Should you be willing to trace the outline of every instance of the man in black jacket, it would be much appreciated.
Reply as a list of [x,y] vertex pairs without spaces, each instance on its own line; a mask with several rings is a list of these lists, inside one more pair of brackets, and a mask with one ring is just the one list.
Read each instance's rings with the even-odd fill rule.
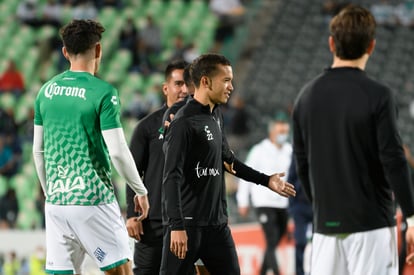
[[127,187],[127,227],[129,236],[140,242],[135,242],[134,257],[134,275],[151,275],[159,273],[161,259],[163,232],[161,205],[161,191],[164,156],[162,149],[163,137],[162,129],[161,125],[164,112],[175,103],[187,97],[187,88],[184,82],[183,75],[184,69],[187,64],[185,61],[173,61],[165,68],[165,82],[163,85],[163,92],[166,98],[166,103],[159,109],[142,119],[135,128],[131,140],[130,149],[140,175],[142,175],[144,184],[148,190],[149,201],[151,202],[148,218],[141,222],[137,221],[137,215],[134,211],[133,198],[134,195],[133,190]]
[[[219,104],[226,103],[233,89],[232,82],[233,76],[231,64],[225,57],[217,54],[205,54],[193,61],[190,71],[195,88],[194,98],[178,111],[170,125],[166,137],[164,175],[163,184],[163,201],[167,222],[164,238],[163,255],[160,274],[191,274],[194,262],[199,258],[203,261],[210,274],[240,274],[240,270],[235,247],[227,221],[227,207],[223,171],[224,161],[228,163],[227,170],[239,176],[250,176],[237,173],[240,163],[232,154],[223,140],[223,123],[216,110]],[[259,182],[286,197],[296,195],[293,186],[281,180],[279,174],[268,176],[261,174],[261,180],[250,180],[255,182]]]
[[409,227],[406,235],[409,246],[409,255],[413,252],[414,238],[414,193],[396,121],[397,113],[393,95],[389,88],[368,77],[364,71],[367,62],[375,46],[375,19],[369,11],[357,6],[348,6],[332,19],[330,26],[329,46],[333,56],[333,65],[303,87],[295,103],[293,114],[294,136],[294,152],[297,159],[298,174],[307,195],[312,202],[314,213],[314,234],[312,244],[312,254],[311,273],[320,275],[337,274],[343,275],[360,274],[398,274],[397,238],[396,231],[395,206],[397,201],[406,217]]

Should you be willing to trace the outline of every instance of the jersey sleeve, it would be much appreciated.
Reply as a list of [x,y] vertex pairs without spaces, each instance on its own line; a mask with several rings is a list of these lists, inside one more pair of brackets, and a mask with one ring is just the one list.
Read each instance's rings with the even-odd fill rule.
[[35,101],[34,106],[34,124],[36,125],[43,126],[43,121],[42,117],[40,113],[40,102],[39,95],[38,95]]
[[107,93],[106,93],[102,99],[100,107],[99,119],[100,119],[101,130],[106,130],[116,128],[121,128],[120,115],[120,102],[118,92],[114,87],[111,87]]

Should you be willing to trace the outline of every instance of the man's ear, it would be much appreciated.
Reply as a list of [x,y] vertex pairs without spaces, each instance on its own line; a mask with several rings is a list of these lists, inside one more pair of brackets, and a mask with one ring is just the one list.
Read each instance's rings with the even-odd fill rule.
[[367,49],[367,54],[370,55],[371,55],[374,50],[376,44],[376,40],[374,38],[370,43]]
[[163,93],[166,97],[167,95],[167,90],[168,88],[166,83],[163,83],[162,88]]
[[211,89],[211,80],[210,78],[206,76],[202,76],[201,81],[200,79],[201,86]]
[[95,46],[95,58],[100,58],[101,56],[102,50],[101,52],[102,48],[101,50],[101,44],[99,43],[98,42]]
[[336,49],[335,47],[334,38],[331,36],[329,36],[328,42],[330,51],[332,52],[330,53],[335,53]]
[[69,55],[65,47],[62,47],[62,53],[64,57],[68,60],[69,60]]

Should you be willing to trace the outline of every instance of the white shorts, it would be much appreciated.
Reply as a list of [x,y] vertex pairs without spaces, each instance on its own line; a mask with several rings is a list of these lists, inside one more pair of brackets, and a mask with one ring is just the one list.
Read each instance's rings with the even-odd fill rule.
[[101,270],[105,271],[123,264],[132,259],[132,252],[129,245],[129,239],[124,220],[121,214],[118,202],[109,204],[94,206],[60,205],[45,204],[46,231],[46,272],[53,274],[81,274],[81,267],[86,253],[93,259]]
[[311,275],[318,275],[398,275],[398,261],[397,232],[396,227],[387,227],[368,231],[349,234],[328,235],[316,233],[313,235],[312,246]]

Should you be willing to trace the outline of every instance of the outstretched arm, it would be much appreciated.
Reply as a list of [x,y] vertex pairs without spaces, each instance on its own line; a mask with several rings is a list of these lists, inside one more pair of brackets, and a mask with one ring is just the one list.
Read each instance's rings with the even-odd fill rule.
[[262,173],[248,166],[234,157],[234,162],[232,165],[226,164],[225,165],[227,171],[244,180],[248,181],[265,186],[282,196],[287,197],[295,196],[296,192],[293,185],[281,179],[284,175],[284,173],[276,173],[270,176]]

